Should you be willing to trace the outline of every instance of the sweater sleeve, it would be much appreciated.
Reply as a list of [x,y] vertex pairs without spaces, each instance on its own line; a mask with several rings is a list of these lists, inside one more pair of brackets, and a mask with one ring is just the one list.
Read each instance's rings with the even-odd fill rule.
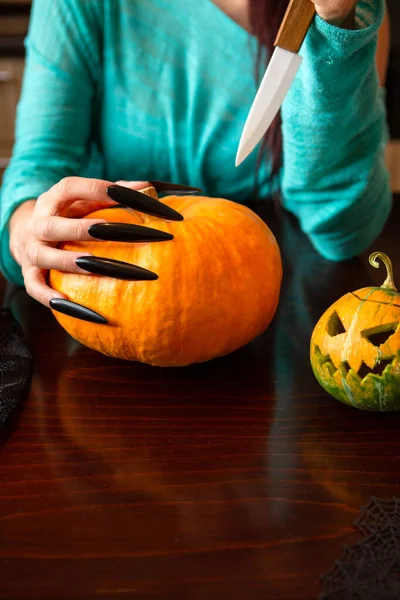
[[101,0],[33,0],[29,31],[25,41],[26,55],[24,75],[21,94],[17,109],[13,155],[4,175],[0,198],[0,268],[7,279],[19,285],[23,285],[21,270],[10,254],[8,224],[13,211],[26,200],[35,199],[64,177],[81,173],[90,161],[90,151],[96,89],[100,82],[101,62]]
[[282,108],[283,136],[283,167],[281,187],[285,208],[297,217],[301,227],[319,253],[328,260],[344,260],[355,256],[367,249],[381,231],[390,213],[392,201],[388,174],[384,159],[384,152],[388,137],[385,108],[384,90],[380,89],[375,59],[378,31],[384,15],[384,0],[366,0],[357,4],[357,29],[349,31],[330,25],[317,16],[307,35],[302,48],[303,63]]

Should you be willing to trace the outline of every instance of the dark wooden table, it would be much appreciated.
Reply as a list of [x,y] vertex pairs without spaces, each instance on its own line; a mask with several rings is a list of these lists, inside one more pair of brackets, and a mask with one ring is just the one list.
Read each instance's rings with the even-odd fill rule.
[[[163,370],[109,359],[77,345],[60,328],[50,312],[19,291],[8,290],[4,300],[23,327],[36,362],[30,394],[14,423],[2,432],[0,459],[0,597],[10,599],[113,599],[132,598],[288,600],[317,598],[321,591],[320,577],[341,557],[343,544],[353,544],[360,536],[352,526],[361,508],[371,496],[387,498],[400,494],[400,421],[398,416],[366,413],[345,406],[326,395],[315,381],[308,363],[309,338],[316,320],[329,305],[345,292],[383,281],[384,273],[368,266],[368,251],[361,258],[340,264],[327,262],[318,256],[290,218],[279,219],[271,208],[257,209],[269,223],[281,244],[285,273],[280,308],[270,329],[252,344],[230,356],[205,364],[179,370]],[[384,233],[373,247],[391,254],[400,284],[400,255],[399,246],[400,198]]]

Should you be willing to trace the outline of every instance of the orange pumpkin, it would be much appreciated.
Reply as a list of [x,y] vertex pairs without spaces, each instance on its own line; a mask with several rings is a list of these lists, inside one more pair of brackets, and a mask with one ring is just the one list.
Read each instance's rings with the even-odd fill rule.
[[[171,222],[123,208],[104,209],[86,216],[113,222],[143,224],[173,234],[174,240],[161,243],[129,243],[97,241],[59,244],[66,250],[90,252],[95,256],[111,258],[140,266],[157,273],[159,279],[152,281],[128,281],[93,275],[82,275],[51,271],[49,281],[52,288],[65,294],[68,299],[98,312],[108,320],[108,326],[89,323],[52,311],[56,318],[71,336],[83,344],[106,355],[161,366],[182,366],[205,361],[231,352],[245,345],[265,330],[272,320],[278,303],[282,276],[282,265],[278,245],[268,226],[249,208],[224,199],[194,196],[167,196],[161,201],[184,215],[184,222]],[[151,188],[145,191],[156,198],[155,190]]]
[[400,409],[400,295],[393,282],[392,266],[389,258],[384,253],[373,253],[370,258],[371,265],[378,267],[377,257],[381,259],[387,267],[388,277],[381,287],[368,287],[346,294],[330,307],[323,315],[317,324],[312,335],[310,353],[311,363],[315,376],[324,389],[338,400],[361,409],[384,412]]

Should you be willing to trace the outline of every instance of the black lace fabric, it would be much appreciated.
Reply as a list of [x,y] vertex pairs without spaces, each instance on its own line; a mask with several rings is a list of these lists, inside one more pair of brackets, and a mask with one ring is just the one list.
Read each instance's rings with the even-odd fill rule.
[[20,327],[13,317],[11,312],[7,309],[0,309],[0,427],[4,424],[19,404],[28,390],[30,382],[32,370],[32,357],[24,339],[23,333]]
[[371,498],[368,504],[362,509],[359,517],[355,524],[364,537],[353,546],[346,548],[342,557],[327,574],[323,575],[324,592],[320,600],[400,600],[400,499],[382,500]]

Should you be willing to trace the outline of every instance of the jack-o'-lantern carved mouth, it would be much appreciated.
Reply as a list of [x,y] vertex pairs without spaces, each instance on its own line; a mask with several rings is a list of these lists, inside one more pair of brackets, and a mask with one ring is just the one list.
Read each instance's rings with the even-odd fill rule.
[[[350,371],[356,374],[362,382],[370,374],[380,377],[382,376],[386,368],[392,364],[396,356],[392,354],[388,356],[387,351],[385,356],[384,346],[397,331],[399,327],[399,323],[390,323],[382,325],[364,330],[360,332],[361,337],[370,344],[375,347],[377,351],[375,364],[371,369],[363,360],[358,370],[353,369],[347,361],[343,361],[337,368],[329,355],[322,352],[319,346],[315,346],[315,351],[319,359],[319,363],[327,368],[332,378],[338,371],[342,377],[346,379]],[[326,332],[329,337],[333,338],[348,333],[341,319],[336,311],[332,313],[327,323]]]
[[337,372],[345,379],[346,379],[350,371],[357,375],[362,383],[369,374],[381,377],[386,369],[386,368],[393,364],[396,357],[394,356],[380,359],[372,369],[363,362],[357,372],[352,369],[346,360],[338,366],[340,368],[336,368],[329,355],[324,355],[319,348],[316,344],[315,348],[315,352],[321,367],[325,367],[328,370],[330,377],[334,377]]

